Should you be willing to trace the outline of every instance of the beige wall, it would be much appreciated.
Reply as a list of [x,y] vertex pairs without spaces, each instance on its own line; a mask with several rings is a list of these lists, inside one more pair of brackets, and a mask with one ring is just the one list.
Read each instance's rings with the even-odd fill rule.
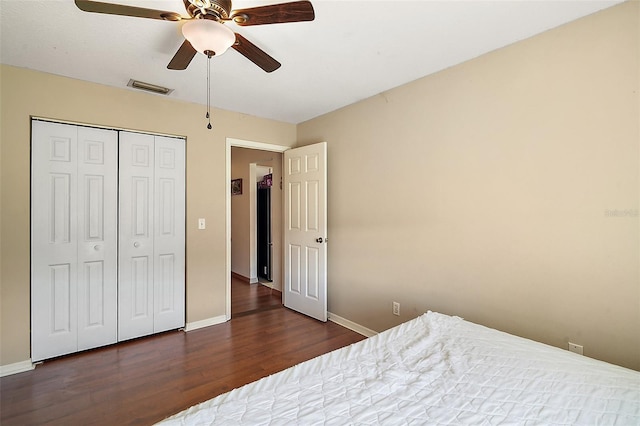
[[231,196],[232,204],[231,230],[232,246],[231,250],[232,260],[232,271],[245,277],[251,278],[250,267],[250,207],[249,186],[250,164],[252,163],[273,168],[273,185],[271,195],[273,256],[272,263],[272,276],[273,280],[272,287],[282,291],[283,249],[282,243],[283,201],[283,194],[279,184],[282,176],[282,153],[235,147],[232,150],[232,179],[243,178],[243,195]]
[[[639,192],[639,4],[632,1],[300,125],[297,134],[303,144],[321,141],[329,142],[329,311],[367,327],[380,331],[430,308],[562,347],[569,341],[584,345],[585,354],[640,370],[639,221],[637,215]],[[187,136],[187,322],[194,322],[225,314],[225,197],[228,186],[225,175],[225,137],[292,146],[296,139],[296,126],[224,111],[214,111],[214,131],[206,131],[201,107],[151,95],[97,85],[1,65],[0,107],[1,111],[0,366],[29,359],[29,115]],[[391,300],[400,301],[403,314],[398,318],[391,315]],[[197,231],[198,217],[207,218],[207,230]]]
[[[1,194],[2,212],[1,221],[0,326],[0,366],[28,360],[30,356],[29,223],[30,147],[30,115],[70,121],[176,135],[187,136],[187,302],[187,323],[225,315],[225,248],[225,195],[229,188],[225,176],[226,159],[225,150],[227,137],[290,146],[295,143],[296,129],[293,125],[220,110],[213,112],[213,131],[207,130],[202,106],[124,89],[118,89],[2,65],[0,93],[1,117]],[[207,230],[197,230],[197,218],[207,218]]]
[[[639,14],[637,1],[610,9],[299,125],[298,134],[300,145],[328,140],[329,198],[329,311],[372,329],[382,330],[430,309],[450,314],[564,348],[568,341],[584,345],[584,354],[640,370],[639,191]],[[392,300],[401,302],[401,317],[391,315]]]

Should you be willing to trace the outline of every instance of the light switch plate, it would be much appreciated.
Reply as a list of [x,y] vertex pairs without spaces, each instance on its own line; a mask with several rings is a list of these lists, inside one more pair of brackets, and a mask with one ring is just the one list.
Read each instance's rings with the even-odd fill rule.
[[206,223],[204,218],[199,218],[198,221],[198,229],[203,230],[206,228]]

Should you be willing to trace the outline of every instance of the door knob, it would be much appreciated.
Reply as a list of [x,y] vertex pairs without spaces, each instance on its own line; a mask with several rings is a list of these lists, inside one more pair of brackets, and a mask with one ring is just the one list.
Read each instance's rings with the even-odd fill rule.
[[317,243],[321,243],[323,242],[323,238],[321,237],[317,238],[316,241]]
[[140,246],[140,243],[138,242],[134,242],[133,246],[136,248]]
[[95,251],[99,251],[100,249],[100,245],[95,245],[94,248]]

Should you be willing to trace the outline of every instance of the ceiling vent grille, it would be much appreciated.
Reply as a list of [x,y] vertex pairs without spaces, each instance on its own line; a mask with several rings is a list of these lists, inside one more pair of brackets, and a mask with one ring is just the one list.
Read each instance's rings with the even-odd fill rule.
[[127,85],[129,87],[154,93],[164,95],[168,95],[175,89],[171,89],[164,87],[132,79],[130,79]]

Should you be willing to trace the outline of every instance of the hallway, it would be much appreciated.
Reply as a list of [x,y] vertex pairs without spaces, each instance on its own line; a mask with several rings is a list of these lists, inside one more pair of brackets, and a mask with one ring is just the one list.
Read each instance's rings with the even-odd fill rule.
[[254,314],[255,313],[282,307],[282,293],[259,283],[250,284],[234,276],[231,277],[232,318]]

